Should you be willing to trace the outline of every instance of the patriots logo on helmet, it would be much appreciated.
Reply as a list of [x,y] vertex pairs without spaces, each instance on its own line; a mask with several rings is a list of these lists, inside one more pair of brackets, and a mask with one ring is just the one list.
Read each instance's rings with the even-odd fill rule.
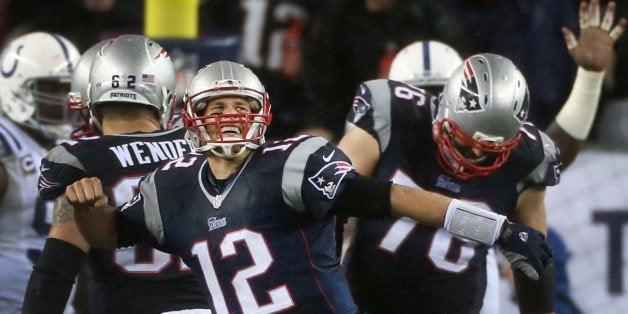
[[529,93],[526,91],[525,95],[524,100],[519,109],[515,114],[515,116],[519,121],[524,122],[528,116],[529,106],[530,101],[529,100]]
[[333,199],[340,183],[344,178],[347,173],[353,169],[352,165],[350,163],[342,161],[336,161],[327,164],[320,169],[315,175],[308,178],[308,181],[325,196],[329,199]]
[[478,94],[478,88],[477,84],[476,77],[471,64],[469,60],[465,60],[463,66],[463,75],[462,84],[459,96],[458,103],[455,108],[457,112],[464,111],[478,111],[483,109],[480,105]]

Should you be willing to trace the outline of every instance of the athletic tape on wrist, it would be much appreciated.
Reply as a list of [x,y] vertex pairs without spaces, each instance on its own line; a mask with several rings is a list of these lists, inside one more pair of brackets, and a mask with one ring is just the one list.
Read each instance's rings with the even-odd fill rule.
[[586,140],[594,122],[599,102],[604,74],[604,72],[597,72],[587,71],[579,67],[577,73],[573,88],[566,102],[556,117],[557,124],[567,133],[571,136],[579,140]]
[[471,240],[487,245],[493,245],[499,237],[501,229],[507,217],[477,207],[465,202],[453,198],[449,205],[446,214],[444,228],[451,233],[462,237]]

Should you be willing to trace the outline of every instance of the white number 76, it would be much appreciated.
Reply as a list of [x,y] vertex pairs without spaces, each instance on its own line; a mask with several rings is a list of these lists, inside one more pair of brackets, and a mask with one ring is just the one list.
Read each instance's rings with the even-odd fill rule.
[[[433,236],[428,253],[428,257],[435,266],[440,269],[453,272],[459,272],[465,270],[468,266],[469,261],[475,254],[475,248],[464,245],[464,240],[459,239],[443,229],[438,229]],[[397,250],[410,235],[416,226],[416,222],[410,218],[403,217],[395,221],[391,226],[388,231],[379,244],[379,248],[383,250],[394,254]],[[417,188],[420,188],[410,177],[401,170],[397,170],[393,177],[393,182],[399,184]],[[449,257],[447,253],[453,250],[460,250],[455,260]]]

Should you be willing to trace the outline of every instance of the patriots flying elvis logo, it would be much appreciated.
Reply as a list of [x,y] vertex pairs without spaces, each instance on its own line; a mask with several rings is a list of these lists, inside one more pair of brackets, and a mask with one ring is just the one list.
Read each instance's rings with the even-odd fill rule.
[[462,87],[460,91],[458,102],[455,108],[456,112],[472,111],[476,111],[483,110],[479,102],[477,82],[476,77],[471,64],[469,60],[465,60],[463,66],[463,72]]
[[333,199],[337,191],[338,186],[348,172],[353,169],[352,165],[350,163],[342,161],[336,161],[327,164],[320,169],[315,175],[308,178],[308,181],[325,196],[329,199]]
[[138,193],[134,195],[131,200],[130,200],[121,207],[120,211],[123,211],[132,206],[136,203],[142,199],[142,197],[141,193]]
[[42,176],[41,175],[38,184],[39,190],[40,192],[45,189],[48,189],[53,188],[60,185],[58,182],[54,182],[50,181],[44,177]]
[[352,106],[353,113],[354,115],[353,119],[353,123],[355,123],[361,119],[371,107],[371,106],[363,97],[357,96],[356,96],[353,101]]

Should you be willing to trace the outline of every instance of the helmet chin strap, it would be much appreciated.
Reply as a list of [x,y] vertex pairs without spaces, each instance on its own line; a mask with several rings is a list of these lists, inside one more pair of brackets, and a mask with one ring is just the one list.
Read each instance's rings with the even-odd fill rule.
[[256,150],[260,146],[254,143],[248,142],[242,143],[218,144],[209,144],[209,150],[213,153],[219,157],[227,159],[232,159],[237,157],[241,155],[245,152],[247,148],[252,150]]
[[170,94],[165,86],[162,86],[162,96],[163,100],[160,105],[159,112],[159,121],[162,129],[169,129],[172,125],[172,116],[176,100],[176,96],[174,93]]
[[101,124],[99,120],[97,119],[93,105],[91,102],[91,83],[88,83],[87,88],[86,102],[89,114],[89,117],[95,130],[98,130],[101,134],[103,131],[103,129]]

